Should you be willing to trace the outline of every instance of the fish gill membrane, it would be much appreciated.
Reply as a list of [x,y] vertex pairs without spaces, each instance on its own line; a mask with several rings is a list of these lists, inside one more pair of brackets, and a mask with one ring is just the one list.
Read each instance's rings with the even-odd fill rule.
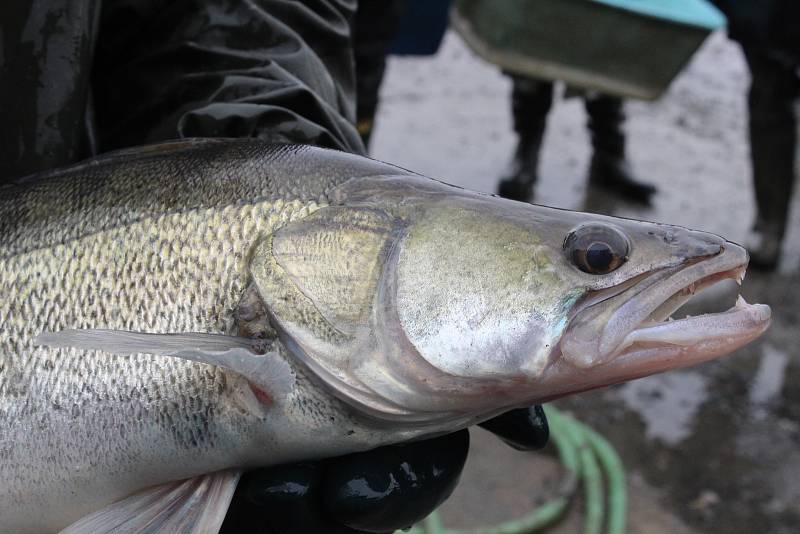
[[242,469],[331,456],[454,431],[511,409],[713,359],[733,351],[760,336],[770,324],[770,307],[738,301],[728,311],[672,320],[672,316],[698,290],[725,279],[743,280],[748,258],[743,248],[714,235],[671,226],[529,205],[459,189],[370,159],[312,147],[272,146],[256,141],[188,141],[123,151],[23,182],[5,191],[0,203],[0,323],[0,474],[7,483],[0,487],[0,531],[109,532],[206,532],[218,530]]

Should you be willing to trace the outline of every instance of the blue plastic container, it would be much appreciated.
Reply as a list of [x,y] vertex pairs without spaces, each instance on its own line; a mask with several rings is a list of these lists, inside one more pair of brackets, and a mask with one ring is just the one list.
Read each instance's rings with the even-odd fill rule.
[[390,53],[397,55],[432,55],[437,52],[448,25],[449,13],[451,0],[407,0],[405,10],[400,22],[397,34],[390,48]]

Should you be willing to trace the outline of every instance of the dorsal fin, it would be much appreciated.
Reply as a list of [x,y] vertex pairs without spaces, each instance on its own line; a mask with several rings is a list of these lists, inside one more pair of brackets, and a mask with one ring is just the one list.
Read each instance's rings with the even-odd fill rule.
[[11,184],[18,185],[26,185],[41,181],[45,181],[62,174],[65,170],[74,171],[99,165],[111,163],[118,160],[132,160],[139,156],[146,157],[161,154],[167,154],[184,151],[188,149],[220,145],[225,143],[224,139],[202,138],[189,138],[165,141],[156,144],[128,147],[107,152],[66,167],[23,176],[12,180]]

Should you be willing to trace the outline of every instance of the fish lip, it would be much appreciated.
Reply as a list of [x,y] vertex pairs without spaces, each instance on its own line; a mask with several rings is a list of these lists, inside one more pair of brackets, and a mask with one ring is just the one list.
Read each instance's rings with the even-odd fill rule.
[[[770,309],[766,305],[745,303],[742,298],[728,311],[671,321],[667,317],[699,291],[722,280],[733,279],[741,284],[749,259],[746,250],[726,241],[718,254],[694,259],[679,266],[652,272],[632,285],[628,280],[622,290],[582,307],[571,319],[559,343],[559,360],[581,368],[604,366],[626,375],[624,380],[708,360],[731,352],[758,337],[770,325]],[[644,283],[645,290],[638,289]]]

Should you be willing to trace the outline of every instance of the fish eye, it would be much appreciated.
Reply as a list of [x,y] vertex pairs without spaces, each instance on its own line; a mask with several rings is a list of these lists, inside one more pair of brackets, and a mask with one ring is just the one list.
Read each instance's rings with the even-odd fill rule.
[[603,224],[594,223],[580,226],[572,231],[567,237],[564,243],[564,248],[568,258],[577,268],[586,273],[596,275],[607,274],[617,269],[627,261],[630,249],[630,243],[626,236],[616,228]]

